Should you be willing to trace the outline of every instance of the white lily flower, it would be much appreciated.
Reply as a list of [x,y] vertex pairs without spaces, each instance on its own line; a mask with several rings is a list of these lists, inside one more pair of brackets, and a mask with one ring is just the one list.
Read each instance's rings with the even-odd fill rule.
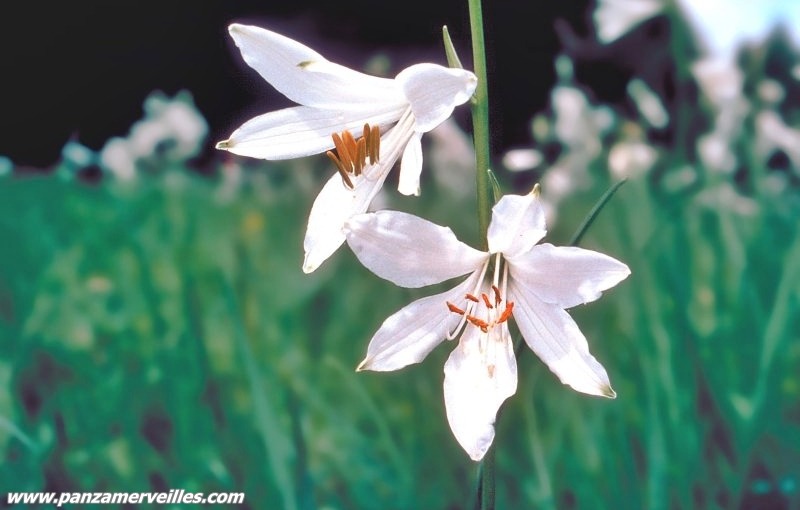
[[596,299],[631,273],[626,265],[606,255],[580,248],[537,244],[546,234],[544,211],[535,193],[524,196],[507,195],[495,205],[488,233],[489,252],[478,251],[457,240],[451,230],[405,212],[385,211],[354,216],[344,226],[348,243],[361,262],[377,275],[403,287],[421,287],[470,273],[469,277],[450,291],[416,300],[386,319],[369,343],[366,357],[357,370],[392,371],[423,360],[442,340],[460,337],[459,343],[444,366],[444,397],[448,420],[456,439],[474,461],[482,459],[494,439],[494,421],[501,402],[516,392],[517,378],[516,362],[507,322],[512,314],[527,344],[561,380],[579,392],[615,398],[605,368],[589,353],[587,341],[565,309]]
[[[315,51],[292,39],[258,27],[233,24],[228,28],[246,63],[285,96],[300,105],[260,115],[246,122],[216,147],[236,154],[271,160],[296,158],[329,151],[339,170],[340,176],[333,176],[323,188],[313,206],[304,245],[305,253],[304,272],[312,272],[344,242],[342,225],[352,215],[365,212],[395,163],[402,158],[398,190],[405,195],[418,195],[422,162],[421,136],[447,119],[455,107],[466,102],[475,90],[477,79],[472,72],[426,63],[410,66],[391,79],[370,76],[331,62]],[[375,134],[366,152],[358,152],[360,142],[349,133],[361,133],[366,124],[365,133]],[[333,136],[340,138],[337,146]],[[336,146],[337,154],[330,152]]]

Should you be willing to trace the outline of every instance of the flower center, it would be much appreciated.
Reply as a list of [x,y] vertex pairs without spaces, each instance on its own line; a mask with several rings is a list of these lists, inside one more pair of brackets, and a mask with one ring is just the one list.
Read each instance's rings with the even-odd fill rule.
[[380,130],[378,126],[371,126],[364,124],[362,137],[357,140],[348,130],[332,134],[332,139],[337,152],[327,151],[327,155],[335,164],[345,186],[350,189],[354,188],[351,176],[356,177],[361,175],[366,166],[376,164],[380,158]]
[[[489,329],[499,324],[506,322],[512,315],[514,304],[513,302],[505,302],[505,306],[501,310],[501,306],[504,302],[500,290],[496,285],[492,285],[491,288],[493,295],[493,299],[486,293],[481,293],[479,297],[470,293],[465,294],[465,305],[463,309],[448,301],[446,304],[449,310],[453,313],[464,316],[465,320],[471,324],[477,327],[484,333],[488,333]],[[478,316],[481,305],[485,308],[484,319]]]

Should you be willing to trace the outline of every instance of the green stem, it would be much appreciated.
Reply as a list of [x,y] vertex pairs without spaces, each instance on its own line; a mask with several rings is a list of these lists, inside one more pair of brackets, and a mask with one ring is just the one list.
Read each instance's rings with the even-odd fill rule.
[[478,80],[472,103],[472,118],[474,143],[476,155],[476,173],[477,195],[478,226],[484,250],[487,246],[486,236],[491,214],[490,186],[488,173],[490,168],[489,123],[489,112],[485,49],[481,0],[468,0],[470,18],[474,72]]
[[495,510],[495,447],[491,446],[484,457],[479,467],[479,481],[476,502],[476,507],[480,510]]
[[[474,71],[478,81],[472,102],[472,123],[476,160],[477,209],[479,234],[483,248],[488,249],[487,234],[491,211],[490,160],[489,119],[488,93],[484,33],[481,0],[468,0],[470,20]],[[494,447],[491,447],[480,464],[478,488],[476,498],[476,507],[481,510],[495,510],[495,472]]]

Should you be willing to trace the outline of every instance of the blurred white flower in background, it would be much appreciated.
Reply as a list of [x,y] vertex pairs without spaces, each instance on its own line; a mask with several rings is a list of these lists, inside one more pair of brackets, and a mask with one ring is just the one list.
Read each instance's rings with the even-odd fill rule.
[[471,138],[463,131],[453,119],[450,118],[428,133],[431,141],[429,150],[430,166],[434,180],[438,185],[461,198],[475,195],[475,181],[474,177],[475,165],[475,152]]
[[667,127],[669,120],[669,115],[664,106],[659,96],[642,80],[635,78],[628,82],[627,91],[642,118],[653,128],[660,129]]
[[544,161],[544,157],[541,152],[535,149],[511,149],[504,154],[502,160],[503,166],[511,172],[519,172],[532,170],[540,166]]
[[119,179],[126,180],[132,179],[140,165],[148,162],[183,161],[196,156],[200,153],[208,133],[208,124],[194,105],[191,94],[187,91],[182,91],[170,98],[158,91],[147,97],[144,103],[144,117],[133,125],[127,137],[114,137],[108,140],[100,153],[100,165]]
[[734,171],[738,163],[734,145],[741,135],[744,123],[750,110],[750,105],[743,92],[744,75],[740,68],[730,59],[718,57],[705,57],[692,64],[691,71],[703,95],[713,109],[714,123],[710,131],[697,138],[697,149],[700,160],[707,169],[724,174],[728,174]]
[[550,133],[563,147],[561,156],[541,178],[542,194],[548,221],[554,221],[554,212],[558,203],[571,193],[588,189],[594,183],[590,171],[591,164],[603,153],[603,138],[613,127],[616,121],[613,111],[605,105],[596,106],[592,105],[584,92],[573,86],[559,85],[552,90],[551,103],[554,114],[554,120]]
[[664,2],[660,0],[599,0],[593,15],[593,19],[598,38],[605,45],[613,42],[643,22],[659,13],[664,7]]
[[648,172],[658,159],[658,151],[645,140],[643,130],[635,123],[625,123],[620,139],[611,147],[608,157],[608,166],[611,174],[615,179],[632,178],[638,177]]
[[697,143],[697,149],[699,158],[705,168],[723,174],[730,174],[735,171],[738,160],[732,142],[734,141],[731,136],[716,130],[699,137]]
[[551,94],[551,103],[554,113],[554,133],[557,139],[574,151],[584,152],[587,157],[594,157],[602,148],[601,136],[612,127],[614,120],[613,112],[606,106],[593,106],[583,91],[576,87],[565,85],[559,85],[554,88]]
[[730,59],[718,57],[705,57],[694,62],[690,69],[704,95],[714,105],[720,109],[727,104],[741,99],[744,81],[744,76],[740,68]]

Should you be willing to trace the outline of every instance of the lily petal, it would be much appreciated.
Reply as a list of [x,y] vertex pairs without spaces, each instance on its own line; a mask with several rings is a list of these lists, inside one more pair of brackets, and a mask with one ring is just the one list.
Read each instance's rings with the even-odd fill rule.
[[330,62],[317,52],[292,39],[260,27],[237,24],[232,24],[229,28],[230,34],[240,51],[245,62],[256,71],[277,90],[291,100],[303,105],[328,109],[349,109],[356,105],[371,104],[378,108],[401,105],[405,102],[402,92],[394,80],[370,76]]
[[419,132],[427,132],[434,128],[449,117],[456,106],[463,104],[470,99],[477,85],[477,77],[472,73],[462,69],[454,69],[428,63],[423,63],[410,66],[399,73],[395,79],[400,85],[411,107],[416,119],[416,127]]
[[527,344],[561,381],[577,391],[589,394],[614,398],[616,394],[611,387],[606,370],[589,352],[587,341],[570,315],[558,306],[542,302],[538,297],[518,285],[517,280],[510,280],[509,285],[509,295],[508,300],[516,303],[513,313],[516,322]]
[[450,228],[440,226],[411,214],[395,211],[380,211],[353,217],[346,223],[344,231],[349,245],[361,263],[375,274],[400,286],[414,288],[434,284],[474,271],[484,263],[489,254],[477,250],[458,240]]
[[420,177],[422,169],[423,156],[421,142],[421,133],[415,132],[411,137],[403,153],[400,170],[398,190],[401,194],[418,196],[420,193]]
[[505,195],[496,203],[492,210],[492,216],[487,235],[489,250],[492,253],[502,252],[506,258],[511,258],[528,251],[540,240],[545,236],[546,230],[544,210],[538,198],[532,193],[525,195]]
[[422,361],[432,349],[444,340],[448,333],[454,330],[462,319],[460,315],[450,312],[446,302],[462,299],[465,293],[472,289],[480,275],[476,272],[461,284],[449,291],[414,301],[386,319],[370,341],[366,357],[356,370],[391,371]]
[[517,367],[509,332],[506,324],[502,324],[489,334],[483,333],[477,328],[471,327],[465,330],[458,345],[451,353],[444,367],[444,398],[448,420],[452,431],[459,443],[474,461],[480,461],[491,445],[495,434],[494,425],[499,407],[507,398],[515,393],[517,386]]
[[312,273],[341,246],[345,239],[343,228],[348,219],[355,215],[365,213],[372,200],[380,189],[389,172],[383,171],[374,179],[367,179],[362,176],[355,182],[356,186],[352,189],[347,188],[338,174],[334,174],[325,184],[315,200],[310,213],[304,243],[305,254],[303,268],[304,273]]
[[537,296],[541,301],[557,305],[561,308],[569,308],[598,299],[604,291],[616,285],[630,274],[630,269],[623,263],[607,255],[590,250],[574,247],[556,247],[551,244],[539,244],[528,252],[516,257],[507,259],[511,276],[519,287]]
[[216,147],[239,155],[271,160],[279,160],[307,156],[320,153],[333,148],[331,134],[343,131],[360,132],[364,124],[376,125],[383,129],[396,122],[406,107],[402,106],[380,110],[372,107],[360,109],[338,110],[328,110],[303,106],[284,109],[258,116],[246,122],[231,134],[230,138],[219,143]]

